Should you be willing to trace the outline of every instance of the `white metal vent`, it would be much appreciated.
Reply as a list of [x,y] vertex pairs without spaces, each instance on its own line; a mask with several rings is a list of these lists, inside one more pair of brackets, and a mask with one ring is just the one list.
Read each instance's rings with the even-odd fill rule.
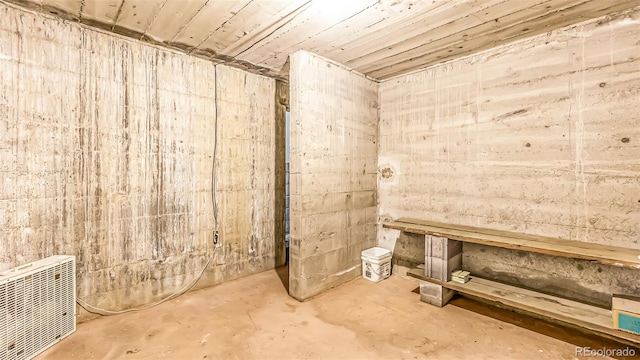
[[76,327],[75,304],[75,256],[58,255],[31,263],[0,273],[0,360],[13,360],[30,359],[75,331]]

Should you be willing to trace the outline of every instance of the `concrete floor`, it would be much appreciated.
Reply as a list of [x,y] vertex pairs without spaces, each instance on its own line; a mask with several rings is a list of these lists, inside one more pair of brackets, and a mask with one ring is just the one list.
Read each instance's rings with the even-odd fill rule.
[[191,293],[148,310],[102,318],[79,324],[77,332],[41,355],[40,359],[425,359],[573,359],[576,346],[571,344],[452,305],[440,309],[420,302],[416,293],[412,292],[417,286],[415,280],[394,276],[380,283],[373,283],[361,278],[331,290],[302,304],[289,297],[276,270],[262,273]]

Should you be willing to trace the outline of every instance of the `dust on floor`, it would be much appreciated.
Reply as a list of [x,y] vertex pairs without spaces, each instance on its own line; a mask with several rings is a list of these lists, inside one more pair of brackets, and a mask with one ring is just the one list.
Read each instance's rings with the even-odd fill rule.
[[101,318],[79,324],[77,332],[41,355],[40,359],[316,359],[574,359],[577,346],[451,305],[441,309],[420,302],[413,290],[418,286],[415,281],[395,275],[377,284],[360,278],[326,292],[302,304],[289,297],[276,271],[268,271],[187,294],[148,310]]

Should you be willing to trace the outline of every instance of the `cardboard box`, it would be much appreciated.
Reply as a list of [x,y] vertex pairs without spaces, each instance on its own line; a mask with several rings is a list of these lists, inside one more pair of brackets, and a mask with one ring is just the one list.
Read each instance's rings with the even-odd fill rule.
[[640,297],[614,294],[612,298],[612,308],[614,328],[622,330],[636,334],[640,334]]
[[613,310],[614,324],[614,328],[636,334],[640,334],[640,314],[628,312],[620,310]]
[[625,295],[614,294],[612,297],[612,311],[618,310],[622,310],[628,312],[640,314],[640,297]]

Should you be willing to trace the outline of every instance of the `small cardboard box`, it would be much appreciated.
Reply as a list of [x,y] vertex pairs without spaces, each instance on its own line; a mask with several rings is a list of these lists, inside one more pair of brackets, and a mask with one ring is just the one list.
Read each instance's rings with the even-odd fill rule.
[[612,300],[612,308],[614,328],[637,334],[640,334],[640,297],[621,295],[615,295],[614,293]]
[[632,313],[620,310],[613,310],[614,324],[614,328],[617,329],[622,330],[636,334],[640,334],[640,314]]

